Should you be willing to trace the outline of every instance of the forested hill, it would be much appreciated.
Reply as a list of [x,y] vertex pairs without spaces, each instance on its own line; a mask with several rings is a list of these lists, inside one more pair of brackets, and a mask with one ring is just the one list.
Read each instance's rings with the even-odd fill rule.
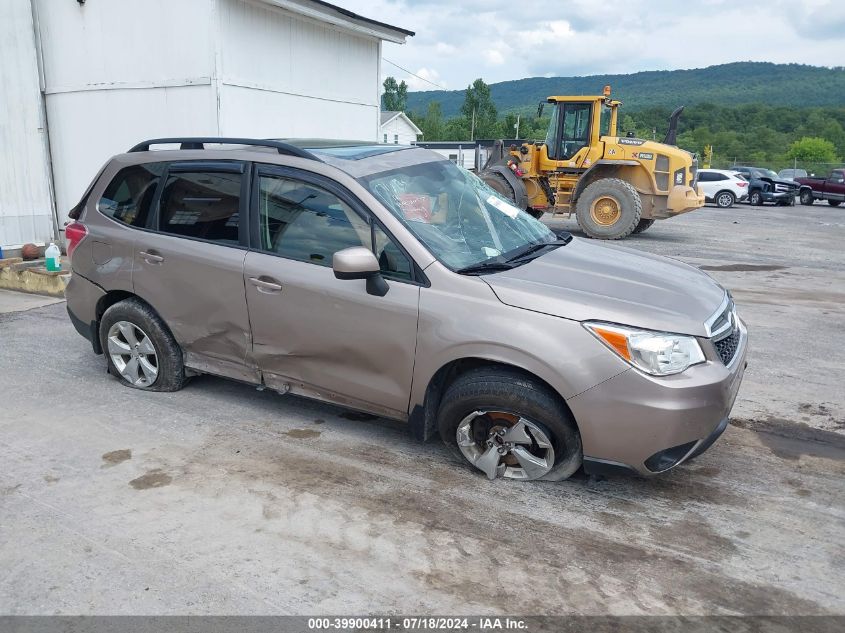
[[[584,77],[536,77],[490,84],[491,96],[500,113],[535,111],[539,101],[551,95],[600,95],[604,85],[611,84],[614,98],[622,100],[626,111],[630,112],[656,106],[671,108],[683,104],[711,103],[723,106],[731,106],[751,103],[795,107],[818,106],[841,106],[845,101],[845,67],[828,68],[797,64],[777,64],[761,62],[739,62],[698,69],[666,71],[651,71],[620,75],[599,75]],[[444,118],[458,115],[465,96],[464,89],[459,90],[415,92],[408,94],[407,111],[424,115],[431,100],[440,102]]]

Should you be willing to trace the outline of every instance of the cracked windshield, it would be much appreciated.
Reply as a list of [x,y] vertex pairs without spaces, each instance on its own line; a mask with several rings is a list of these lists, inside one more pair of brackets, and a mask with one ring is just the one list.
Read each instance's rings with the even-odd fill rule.
[[365,186],[425,244],[435,257],[455,271],[485,263],[504,263],[521,254],[534,245],[555,242],[557,236],[543,224],[518,209],[470,172],[450,162],[438,161],[375,174],[363,180]]

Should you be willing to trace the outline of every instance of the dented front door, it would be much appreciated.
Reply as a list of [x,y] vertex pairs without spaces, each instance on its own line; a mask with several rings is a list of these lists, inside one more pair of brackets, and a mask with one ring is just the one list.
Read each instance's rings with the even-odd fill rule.
[[[365,280],[337,280],[331,267],[333,252],[353,246],[372,247],[371,226],[366,210],[327,181],[294,170],[261,168],[255,176],[253,203],[253,247],[245,259],[244,280],[253,336],[253,353],[267,385],[281,392],[299,394],[401,419],[407,414],[417,335],[419,285],[387,277],[389,291],[383,297],[367,294]],[[398,253],[384,255],[383,244],[377,252],[384,258],[402,255]]]

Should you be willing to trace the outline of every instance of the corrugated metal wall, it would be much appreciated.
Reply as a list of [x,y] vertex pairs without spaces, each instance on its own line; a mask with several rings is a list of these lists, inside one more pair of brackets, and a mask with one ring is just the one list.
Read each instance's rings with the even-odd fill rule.
[[28,242],[45,242],[53,235],[53,224],[47,147],[42,122],[42,106],[39,82],[37,52],[33,27],[30,0],[1,0],[0,5],[0,247],[17,247]]
[[268,6],[235,0],[220,0],[221,47],[220,52],[220,92],[221,129],[225,134],[271,137],[315,137],[376,140],[378,131],[378,114],[379,40],[360,36]]
[[[40,39],[57,215],[60,226],[104,162],[143,139],[161,136],[202,136],[311,137],[376,139],[378,134],[380,40],[254,1],[240,0],[99,0],[80,4],[71,0],[31,0]],[[2,140],[14,134],[26,139],[32,155],[24,160],[19,151],[2,154],[1,190],[14,190],[17,197],[26,197],[10,213],[3,194],[0,226],[29,227],[27,235],[40,231],[40,240],[49,236],[51,223],[47,163],[36,151],[42,147],[38,129],[39,88],[30,0],[0,0],[0,72],[12,74],[0,84],[0,98],[6,110],[0,117]],[[14,93],[2,88],[10,83],[16,87]],[[17,215],[35,219],[18,222]],[[9,117],[23,106],[26,112]]]
[[49,123],[57,212],[61,224],[105,161],[145,138],[172,135],[213,135],[217,133],[216,100],[213,87],[214,0],[100,0],[82,5],[67,0],[34,0],[41,37],[47,111]]

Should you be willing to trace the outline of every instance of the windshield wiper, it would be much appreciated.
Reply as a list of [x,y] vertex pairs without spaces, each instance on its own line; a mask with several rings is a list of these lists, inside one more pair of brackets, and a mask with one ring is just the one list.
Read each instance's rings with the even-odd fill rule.
[[549,246],[556,247],[568,244],[572,239],[572,235],[568,235],[565,237],[561,236],[561,238],[550,242],[545,242],[533,244],[524,249],[508,259],[507,262],[517,262],[525,259],[529,256]]
[[457,274],[474,274],[495,271],[508,270],[516,267],[516,265],[508,262],[496,261],[486,261],[479,263],[464,267],[456,270]]

